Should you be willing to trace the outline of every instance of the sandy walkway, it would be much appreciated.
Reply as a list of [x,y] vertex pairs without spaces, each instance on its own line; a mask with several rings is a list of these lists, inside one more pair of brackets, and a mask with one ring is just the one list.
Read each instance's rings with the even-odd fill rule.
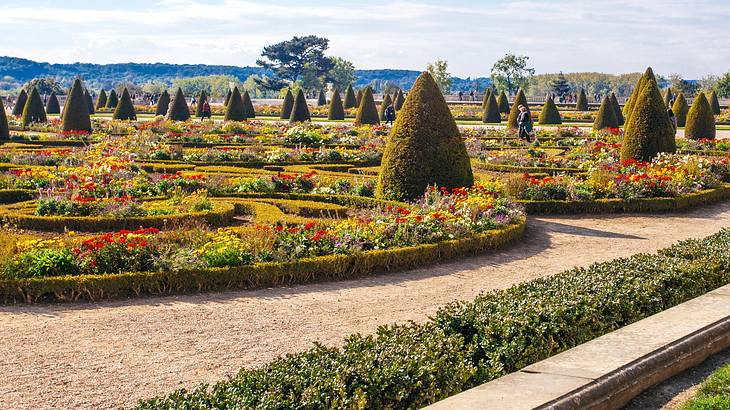
[[196,383],[217,381],[245,366],[262,364],[283,353],[300,351],[318,340],[328,344],[338,343],[343,336],[355,332],[372,332],[378,325],[396,321],[423,320],[440,306],[454,299],[469,299],[485,289],[503,288],[518,282],[555,273],[572,267],[658,249],[685,238],[706,236],[730,224],[730,203],[724,203],[681,215],[531,218],[525,239],[519,244],[490,255],[443,264],[433,268],[342,282],[301,286],[293,288],[107,302],[98,304],[13,306],[0,307],[0,408],[27,409],[56,408],[111,408]]

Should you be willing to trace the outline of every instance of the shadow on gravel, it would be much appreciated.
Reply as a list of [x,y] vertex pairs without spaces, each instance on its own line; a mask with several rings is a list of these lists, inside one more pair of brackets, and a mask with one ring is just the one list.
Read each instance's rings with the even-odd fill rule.
[[627,234],[617,233],[608,231],[589,228],[551,221],[539,220],[530,220],[531,223],[543,225],[541,226],[547,231],[582,236],[609,238],[618,239],[630,239],[647,240],[648,238]]

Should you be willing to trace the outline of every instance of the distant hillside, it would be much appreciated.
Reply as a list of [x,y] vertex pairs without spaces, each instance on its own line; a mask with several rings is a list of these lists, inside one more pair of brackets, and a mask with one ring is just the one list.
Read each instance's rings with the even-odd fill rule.
[[[37,77],[54,77],[68,86],[77,75],[83,78],[92,89],[111,88],[117,83],[125,81],[141,84],[154,80],[170,83],[174,78],[214,75],[232,75],[244,80],[253,74],[260,75],[270,73],[259,67],[249,67],[197,64],[134,63],[100,64],[77,63],[69,64],[53,64],[20,58],[0,56],[0,90],[12,90]],[[356,86],[361,87],[375,81],[390,81],[405,89],[409,89],[420,72],[413,70],[379,69],[377,70],[356,70],[357,79]],[[488,78],[464,79],[453,77],[453,89],[467,91],[475,87],[482,89],[491,83]]]

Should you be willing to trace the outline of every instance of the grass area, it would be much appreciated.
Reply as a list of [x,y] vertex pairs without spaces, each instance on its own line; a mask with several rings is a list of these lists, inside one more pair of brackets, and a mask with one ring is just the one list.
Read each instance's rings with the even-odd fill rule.
[[722,409],[730,409],[730,363],[724,366],[708,377],[701,385],[697,395],[683,406],[681,410],[699,410]]

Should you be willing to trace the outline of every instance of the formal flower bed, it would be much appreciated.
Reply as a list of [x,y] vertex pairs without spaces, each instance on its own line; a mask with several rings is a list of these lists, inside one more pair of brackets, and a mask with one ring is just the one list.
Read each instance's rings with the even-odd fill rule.
[[719,151],[724,152],[730,152],[730,140],[711,139],[702,139],[698,140],[686,139],[677,139],[677,147],[679,150],[698,151],[704,151],[715,152]]
[[582,162],[567,158],[549,155],[545,150],[537,148],[530,148],[523,151],[487,151],[479,153],[477,158],[483,162],[492,165],[504,165],[512,167],[522,167],[526,168],[530,167],[545,168],[578,168]]

